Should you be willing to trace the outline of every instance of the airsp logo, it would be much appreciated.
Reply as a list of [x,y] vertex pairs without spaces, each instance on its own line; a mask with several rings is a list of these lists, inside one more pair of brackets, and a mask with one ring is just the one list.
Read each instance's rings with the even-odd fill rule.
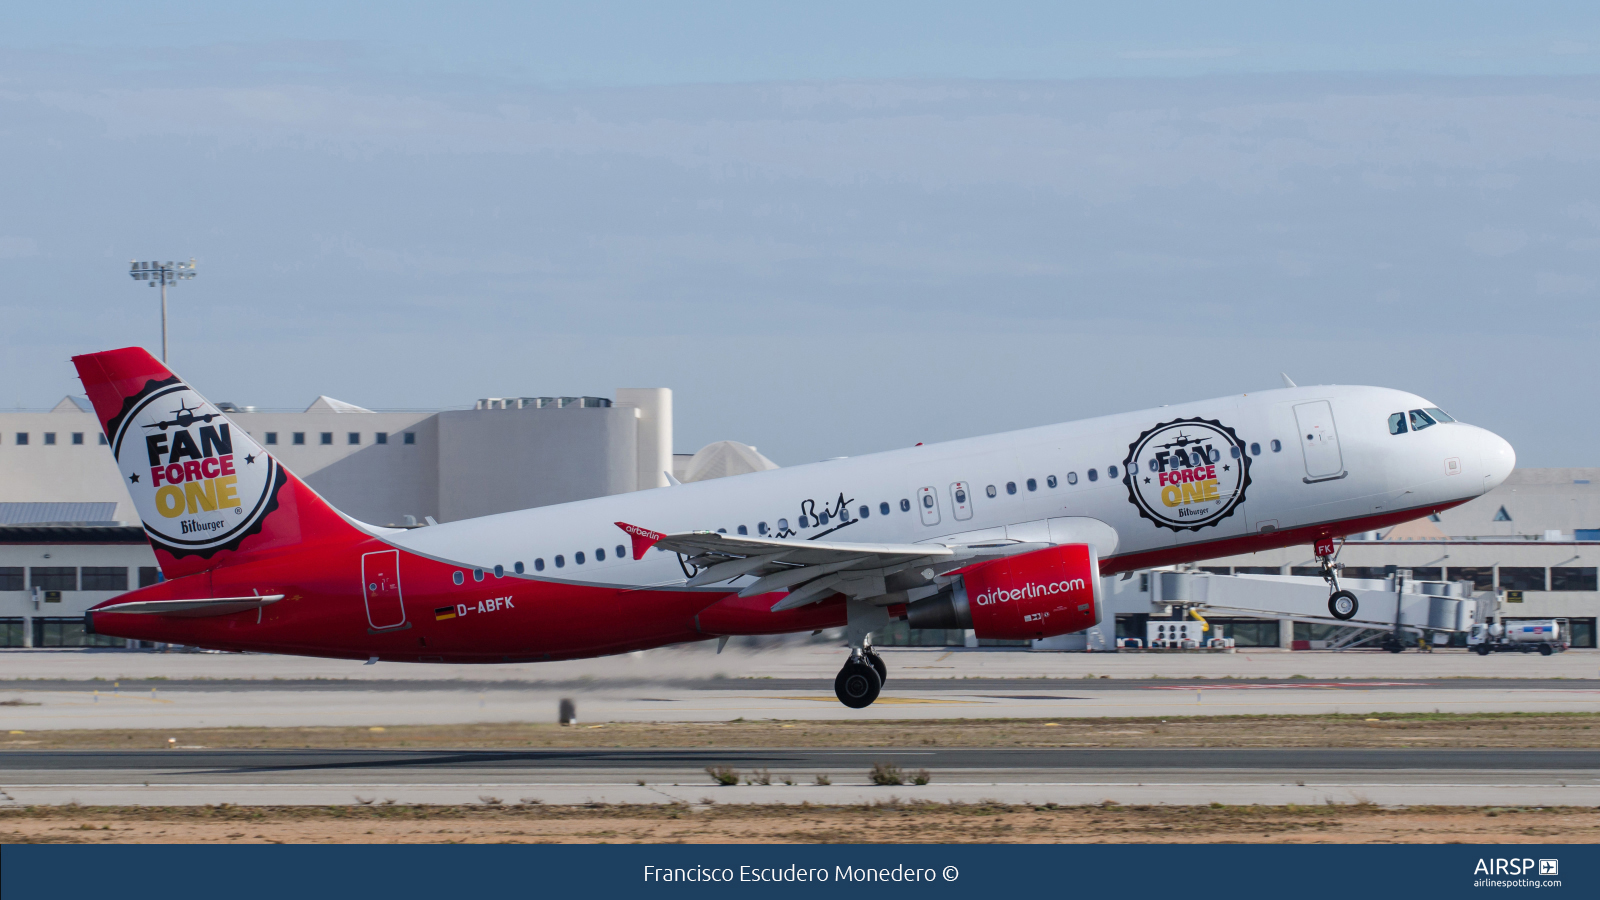
[[1234,431],[1213,420],[1194,418],[1160,424],[1143,433],[1130,447],[1125,463],[1125,480],[1131,499],[1144,517],[1173,531],[1195,530],[1215,524],[1230,515],[1244,498],[1249,482],[1249,458]]
[[278,481],[276,464],[246,433],[234,430],[223,414],[182,383],[159,386],[135,400],[117,424],[112,449],[145,527],[151,538],[181,556],[186,551],[208,551],[234,545],[254,528],[269,508],[270,495]]

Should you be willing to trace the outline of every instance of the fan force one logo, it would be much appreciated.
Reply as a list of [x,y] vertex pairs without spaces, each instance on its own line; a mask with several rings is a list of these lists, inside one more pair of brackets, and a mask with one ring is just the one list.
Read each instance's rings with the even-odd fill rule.
[[1213,420],[1194,418],[1160,424],[1143,433],[1129,448],[1124,477],[1133,504],[1156,525],[1177,531],[1195,530],[1215,524],[1230,515],[1243,500],[1250,481],[1249,468],[1250,460],[1234,431]]
[[230,545],[251,531],[265,513],[275,482],[276,463],[245,433],[234,431],[224,416],[185,385],[172,383],[137,399],[118,424],[112,449],[148,534],[175,552],[210,550]]

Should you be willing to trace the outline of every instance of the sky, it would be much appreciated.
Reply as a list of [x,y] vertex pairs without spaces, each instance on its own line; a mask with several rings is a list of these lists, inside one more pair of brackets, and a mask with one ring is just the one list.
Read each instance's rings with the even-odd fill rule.
[[1360,383],[1405,388],[1509,438],[1525,466],[1599,466],[1600,420],[1583,412],[1600,336],[1600,7],[1558,3],[1119,4],[745,3],[424,4],[43,4],[11,12],[0,40],[0,406],[47,408],[77,387],[69,356],[133,343],[159,349],[158,293],[127,278],[129,259],[197,259],[199,277],[171,290],[172,367],[214,401],[300,409],[321,393],[372,408],[457,408],[485,396],[612,394],[616,387],[673,387],[678,452],[724,438],[745,441],[783,465],[1279,386],[1284,371],[1301,384]]

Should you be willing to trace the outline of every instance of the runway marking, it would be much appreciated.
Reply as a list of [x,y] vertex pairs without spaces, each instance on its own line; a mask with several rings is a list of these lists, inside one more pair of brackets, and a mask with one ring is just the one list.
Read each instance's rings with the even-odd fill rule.
[[1257,684],[1205,684],[1144,686],[1145,690],[1242,690],[1265,689],[1327,688],[1361,688],[1410,686],[1415,687],[1427,687],[1426,683],[1388,682],[1291,682],[1287,683]]
[[[898,697],[886,697],[880,696],[873,704],[902,705],[983,705],[981,701],[975,700],[956,700]],[[778,696],[770,699],[836,703],[840,702],[836,697],[828,696]]]

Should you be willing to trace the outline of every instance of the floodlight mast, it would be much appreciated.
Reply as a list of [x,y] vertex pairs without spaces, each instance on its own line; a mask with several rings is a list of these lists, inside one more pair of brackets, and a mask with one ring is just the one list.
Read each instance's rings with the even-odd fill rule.
[[187,264],[181,262],[131,261],[130,274],[135,280],[144,281],[152,287],[161,286],[162,355],[163,364],[168,362],[167,286],[182,280],[189,280],[195,277],[196,261],[192,258]]

